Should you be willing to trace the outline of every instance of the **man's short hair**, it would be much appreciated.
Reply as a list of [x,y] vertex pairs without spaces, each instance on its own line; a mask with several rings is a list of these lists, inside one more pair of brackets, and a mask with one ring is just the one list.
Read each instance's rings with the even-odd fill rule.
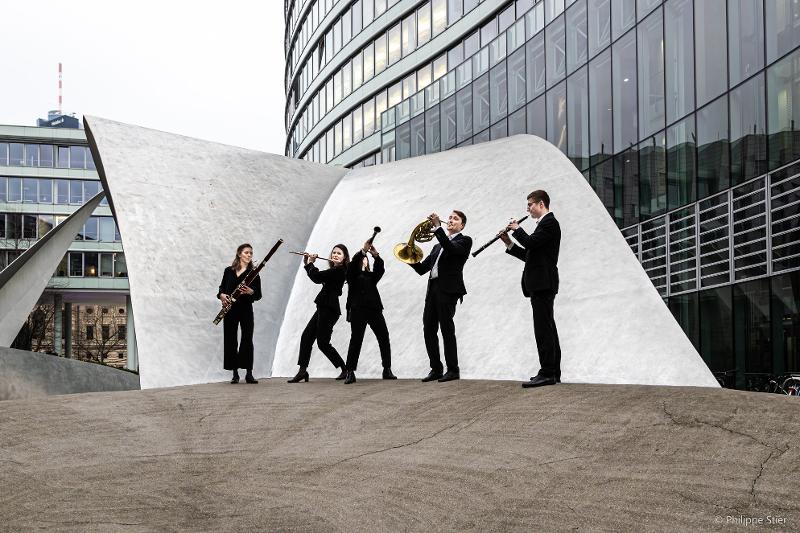
[[533,199],[534,203],[539,203],[537,202],[542,201],[547,209],[549,209],[550,199],[549,195],[543,190],[535,190],[528,195],[527,198],[529,200]]
[[457,210],[453,210],[453,214],[454,213],[459,216],[459,217],[462,221],[463,226],[466,226],[467,220],[467,218],[465,214],[461,211]]

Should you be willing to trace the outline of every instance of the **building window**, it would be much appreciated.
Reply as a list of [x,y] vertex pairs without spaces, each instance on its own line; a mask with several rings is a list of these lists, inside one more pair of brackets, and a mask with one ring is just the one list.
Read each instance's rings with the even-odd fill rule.
[[691,0],[672,0],[665,5],[666,89],[666,103],[667,123],[671,123],[691,112],[694,108],[694,40],[693,17],[693,4]]
[[766,172],[767,167],[765,105],[764,74],[760,74],[729,92],[730,116],[731,183],[735,185]]
[[635,32],[631,31],[613,45],[612,52],[613,114],[614,144],[614,150],[618,152],[635,145],[638,140],[637,87],[636,52],[636,37]]

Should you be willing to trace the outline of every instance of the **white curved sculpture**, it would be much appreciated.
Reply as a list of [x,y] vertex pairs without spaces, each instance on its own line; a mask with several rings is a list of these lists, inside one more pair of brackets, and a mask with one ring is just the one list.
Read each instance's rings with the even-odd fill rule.
[[[239,242],[252,241],[259,257],[279,237],[286,239],[286,249],[305,249],[325,255],[335,243],[344,242],[353,253],[378,225],[384,229],[374,242],[386,260],[387,272],[379,286],[392,342],[393,370],[401,377],[418,378],[428,373],[428,363],[422,336],[422,312],[427,279],[391,257],[391,247],[407,239],[412,228],[433,210],[445,216],[453,209],[463,210],[469,219],[465,230],[478,248],[511,218],[524,216],[527,193],[539,188],[547,190],[562,228],[560,267],[561,288],[554,307],[563,351],[563,381],[579,382],[719,386],[664,304],[594,192],[567,158],[548,142],[532,136],[520,136],[403,161],[350,171],[211,143],[89,117],[87,131],[123,237],[129,273],[143,388],[222,380],[222,331],[209,323],[218,309],[214,296],[221,272]],[[466,296],[455,316],[462,378],[525,379],[538,370],[530,304],[519,289],[523,263],[507,255],[499,243],[465,265]],[[256,373],[288,376],[295,372],[300,333],[314,310],[313,300],[319,287],[309,281],[296,256],[279,253],[264,273],[265,300],[255,305]],[[381,366],[374,337],[368,331],[359,363],[358,378],[380,377]],[[334,376],[334,370],[315,346],[309,371],[313,377]],[[334,331],[333,344],[345,358],[350,325],[341,318]],[[246,222],[235,215],[237,205],[255,205]]]
[[0,346],[9,347],[15,338],[42,294],[55,270],[86,221],[105,196],[105,192],[100,192],[30,247],[0,274],[0,340]]
[[222,368],[222,326],[211,325],[220,307],[215,297],[225,266],[231,263],[238,245],[247,241],[254,246],[255,259],[260,261],[279,237],[286,241],[262,272],[263,299],[255,304],[254,372],[261,377],[270,375],[275,344],[295,272],[295,257],[285,252],[293,246],[301,247],[307,240],[321,210],[345,170],[91,117],[85,118],[86,132],[122,236],[128,269],[142,388],[160,387],[221,381],[231,374]]
[[[562,235],[559,265],[561,284],[554,308],[562,350],[562,380],[576,382],[717,386],[717,382],[663,302],[594,191],[570,161],[551,144],[537,137],[522,135],[478,145],[351,171],[340,183],[324,208],[307,247],[325,254],[337,241],[356,248],[368,237],[374,224],[384,229],[374,242],[386,260],[386,273],[379,285],[392,344],[393,369],[400,377],[422,377],[430,370],[422,335],[422,312],[427,280],[391,256],[394,244],[407,240],[412,228],[434,210],[445,218],[454,208],[465,212],[468,220],[464,233],[473,237],[473,251],[488,240],[513,217],[525,216],[527,193],[540,188],[551,194],[551,208],[561,225]],[[522,262],[504,253],[505,247],[499,242],[465,264],[464,277],[468,293],[457,309],[455,320],[461,378],[526,380],[539,370],[529,301],[520,293]],[[273,374],[284,376],[295,373],[300,334],[313,310],[312,300],[318,289],[302,272],[295,281],[281,330]],[[367,330],[356,376],[378,378],[382,371],[375,337]],[[336,371],[315,347],[309,372],[313,376],[334,376]],[[349,325],[341,318],[334,331],[332,343],[345,358],[349,339]],[[534,225],[525,221],[522,226],[530,231]],[[422,249],[429,253],[433,242]]]

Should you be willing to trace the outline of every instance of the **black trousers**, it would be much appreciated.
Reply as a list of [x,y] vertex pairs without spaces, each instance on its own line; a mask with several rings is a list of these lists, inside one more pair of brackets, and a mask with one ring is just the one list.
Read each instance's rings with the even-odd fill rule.
[[533,313],[534,331],[541,369],[538,374],[545,377],[552,377],[560,379],[561,373],[560,365],[561,359],[561,350],[556,325],[554,319],[554,304],[555,294],[549,291],[533,292],[530,299]]
[[331,345],[330,341],[334,325],[338,320],[340,315],[333,310],[325,307],[318,306],[317,310],[311,318],[301,336],[300,349],[298,361],[298,365],[302,367],[307,367],[309,363],[312,349],[315,340],[319,348],[326,356],[336,368],[344,368],[344,362],[335,348]]
[[[253,342],[254,321],[252,305],[236,303],[226,315],[223,320],[224,342],[224,370],[246,369],[251,370],[253,366],[253,355],[254,351]],[[239,326],[241,326],[241,339],[238,344],[237,350],[237,335]]]
[[351,337],[347,355],[346,370],[356,371],[367,324],[371,328],[376,337],[379,347],[381,358],[383,368],[391,368],[391,350],[388,329],[381,309],[375,309],[353,308],[351,311]]
[[448,371],[459,372],[455,328],[453,319],[455,314],[459,296],[442,292],[440,292],[438,280],[429,280],[423,315],[423,330],[425,343],[430,362],[431,369],[436,372],[442,372],[443,368],[440,356],[438,333],[440,328],[444,347],[445,360]]

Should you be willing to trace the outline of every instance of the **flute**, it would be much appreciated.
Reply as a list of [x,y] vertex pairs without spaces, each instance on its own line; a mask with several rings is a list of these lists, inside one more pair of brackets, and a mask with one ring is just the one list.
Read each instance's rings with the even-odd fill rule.
[[[480,253],[500,238],[501,234],[508,233],[509,230],[506,228],[500,232],[492,239],[471,254],[474,258]],[[530,216],[526,215],[517,221],[518,224],[522,222]]]

